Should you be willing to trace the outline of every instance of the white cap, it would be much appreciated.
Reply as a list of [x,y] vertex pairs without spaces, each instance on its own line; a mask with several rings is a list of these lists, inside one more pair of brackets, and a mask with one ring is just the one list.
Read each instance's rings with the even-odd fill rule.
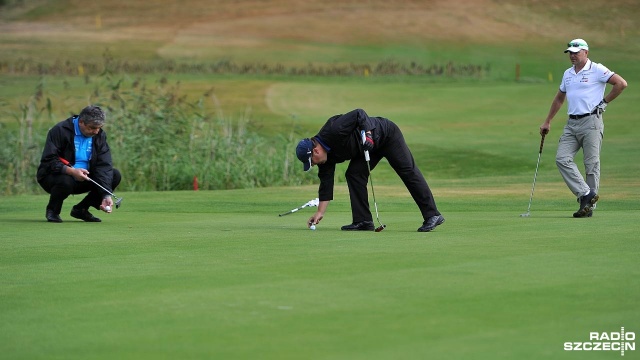
[[563,52],[565,53],[569,52],[576,53],[580,51],[581,50],[587,50],[588,52],[589,48],[588,45],[586,41],[582,39],[574,39],[567,44],[568,48]]

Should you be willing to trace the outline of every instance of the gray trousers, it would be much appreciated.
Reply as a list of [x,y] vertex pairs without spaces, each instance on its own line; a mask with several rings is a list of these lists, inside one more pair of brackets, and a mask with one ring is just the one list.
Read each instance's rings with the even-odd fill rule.
[[[595,114],[579,119],[573,119],[569,118],[562,134],[560,138],[556,156],[556,164],[565,182],[569,188],[576,197],[580,197],[593,188],[596,193],[598,192],[600,176],[600,153],[602,144],[604,129],[604,125],[602,115]],[[585,174],[584,179],[573,159],[581,147],[583,150]]]

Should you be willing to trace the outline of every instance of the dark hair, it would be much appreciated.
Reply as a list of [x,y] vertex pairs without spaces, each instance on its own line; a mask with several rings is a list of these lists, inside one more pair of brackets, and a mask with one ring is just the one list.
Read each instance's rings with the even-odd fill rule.
[[85,125],[101,126],[104,124],[106,116],[103,110],[98,106],[91,105],[86,107],[80,112],[79,117],[79,121],[82,121]]

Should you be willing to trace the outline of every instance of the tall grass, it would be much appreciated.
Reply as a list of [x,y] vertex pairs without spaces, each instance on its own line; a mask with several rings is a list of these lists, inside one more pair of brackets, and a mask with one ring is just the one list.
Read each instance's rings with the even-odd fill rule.
[[19,110],[9,116],[16,121],[18,127],[11,127],[0,121],[0,193],[9,194],[32,193],[39,187],[35,181],[35,170],[39,163],[40,155],[46,134],[34,129],[34,124],[45,115],[51,119],[51,103],[49,99],[44,97],[44,84],[41,80],[37,85],[34,94],[23,104],[19,105]]
[[[267,138],[249,130],[250,118],[247,112],[236,119],[226,117],[213,91],[207,91],[195,100],[191,100],[180,90],[180,83],[171,84],[164,78],[149,84],[143,79],[119,78],[106,74],[99,78],[87,102],[102,106],[107,112],[106,130],[115,165],[123,174],[122,190],[146,191],[185,190],[192,189],[196,179],[199,189],[229,189],[302,184],[312,179],[300,177],[294,152],[296,133],[271,138]],[[0,152],[0,189],[4,195],[41,192],[35,180],[35,175],[48,128],[61,119],[54,119],[51,113],[52,104],[41,81],[34,95],[12,115],[18,122],[17,128],[1,124],[2,130]]]

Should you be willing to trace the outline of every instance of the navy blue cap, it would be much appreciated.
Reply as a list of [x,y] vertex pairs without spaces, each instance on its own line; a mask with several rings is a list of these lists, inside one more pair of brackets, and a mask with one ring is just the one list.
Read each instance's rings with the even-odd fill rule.
[[303,163],[305,172],[311,170],[311,165],[312,151],[314,146],[312,140],[308,138],[305,138],[298,143],[296,150],[296,154],[299,160]]

